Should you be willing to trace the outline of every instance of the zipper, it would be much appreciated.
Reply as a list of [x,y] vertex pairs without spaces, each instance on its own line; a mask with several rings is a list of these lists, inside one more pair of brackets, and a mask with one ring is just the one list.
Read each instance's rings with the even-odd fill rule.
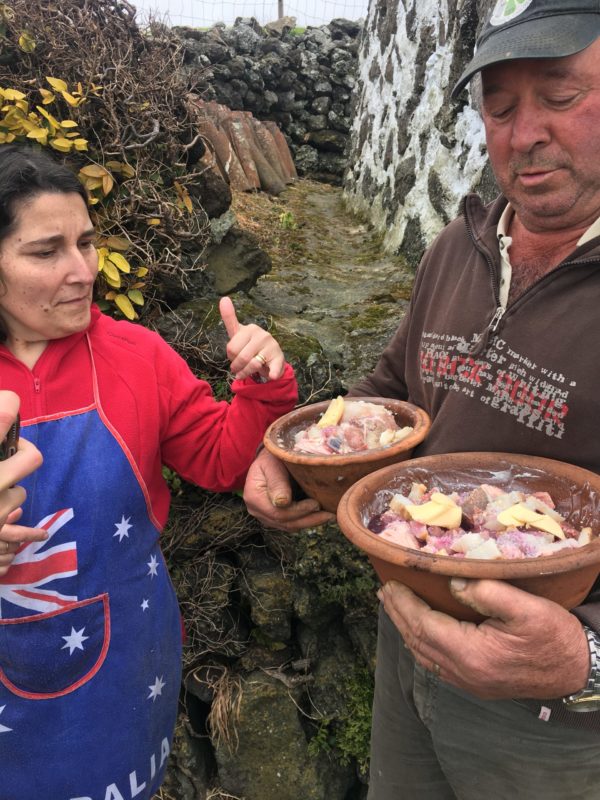
[[494,336],[498,329],[501,320],[507,308],[499,305],[496,309],[493,316],[485,329],[471,345],[469,346],[468,351],[469,354],[475,356],[481,355],[487,348],[490,339]]
[[473,343],[469,346],[468,351],[469,355],[480,355],[486,350],[491,337],[497,332],[501,319],[507,309],[499,304],[499,279],[496,273],[492,259],[487,250],[479,246],[472,229],[468,215],[466,203],[465,202],[464,213],[465,225],[469,236],[475,247],[484,257],[488,266],[492,282],[494,300],[497,304],[494,314],[484,330],[477,337]]

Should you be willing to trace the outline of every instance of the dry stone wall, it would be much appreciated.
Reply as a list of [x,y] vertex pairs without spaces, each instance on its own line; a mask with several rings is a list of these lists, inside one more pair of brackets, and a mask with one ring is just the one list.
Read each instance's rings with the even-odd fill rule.
[[185,44],[185,68],[190,76],[190,81],[205,100],[212,100],[233,110],[250,112],[259,120],[275,120],[288,140],[299,174],[339,184],[347,163],[347,152],[353,116],[352,98],[356,80],[361,23],[338,19],[324,26],[307,28],[304,33],[296,34],[286,25],[280,31],[264,28],[254,19],[239,18],[233,26],[217,25],[206,31],[188,28],[175,28]]
[[477,189],[488,199],[497,192],[487,161],[483,127],[478,112],[471,107],[465,91],[457,104],[450,100],[450,92],[472,52],[477,31],[489,8],[490,0],[372,0],[361,41],[356,92],[356,107],[348,169],[344,182],[346,199],[352,210],[365,214],[384,235],[387,250],[403,253],[415,264],[425,247],[449,220],[456,215],[462,195]]

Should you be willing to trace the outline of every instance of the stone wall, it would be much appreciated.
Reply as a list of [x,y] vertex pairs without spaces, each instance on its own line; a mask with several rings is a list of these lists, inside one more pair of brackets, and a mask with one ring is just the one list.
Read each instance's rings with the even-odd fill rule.
[[231,27],[217,25],[207,31],[185,28],[174,29],[185,42],[185,66],[192,86],[207,100],[214,100],[230,109],[249,111],[258,119],[276,121],[288,140],[299,174],[339,184],[348,161],[346,155],[353,115],[352,95],[356,80],[361,23],[338,19],[324,26],[307,28],[304,33],[296,34],[286,25],[281,31],[263,28],[253,19],[240,19]]
[[490,0],[372,0],[361,41],[356,97],[356,110],[349,161],[350,165],[345,177],[345,195],[352,210],[366,214],[378,230],[384,231],[386,249],[396,252],[400,249],[415,264],[425,247],[447,222],[456,215],[461,197],[469,191],[478,189],[487,199],[495,195],[495,184],[488,165],[482,124],[479,115],[468,103],[467,91],[456,104],[450,100],[450,92],[472,52],[477,30],[487,16]]

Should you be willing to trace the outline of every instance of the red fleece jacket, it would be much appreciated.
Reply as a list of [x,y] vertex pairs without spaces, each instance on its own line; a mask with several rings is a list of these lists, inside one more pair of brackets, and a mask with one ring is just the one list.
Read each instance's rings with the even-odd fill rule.
[[[50,342],[32,371],[0,344],[0,388],[14,390],[21,398],[21,414],[26,438],[26,425],[49,415],[60,415],[90,406],[93,402],[92,362],[88,345],[89,340],[97,375],[101,412],[123,442],[146,490],[151,512],[160,528],[166,522],[170,501],[169,490],[162,476],[162,464],[168,465],[186,480],[213,491],[225,491],[240,488],[265,430],[272,421],[292,409],[297,401],[297,385],[291,365],[287,365],[281,379],[262,384],[249,379],[232,382],[234,397],[231,403],[215,400],[209,384],[195,377],[183,359],[158,335],[141,326],[107,317],[94,306],[88,331]],[[64,456],[77,458],[76,452]]]

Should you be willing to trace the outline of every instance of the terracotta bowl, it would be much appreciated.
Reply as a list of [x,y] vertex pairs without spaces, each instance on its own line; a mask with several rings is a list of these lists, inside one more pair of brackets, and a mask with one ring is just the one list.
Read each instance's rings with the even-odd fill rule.
[[266,449],[282,461],[290,473],[308,496],[318,500],[324,510],[335,512],[339,500],[346,490],[360,478],[378,469],[410,458],[412,451],[427,435],[430,425],[430,418],[423,410],[412,404],[400,400],[374,397],[352,397],[347,400],[360,400],[382,405],[392,412],[399,426],[413,426],[413,432],[402,441],[383,448],[373,449],[345,455],[318,455],[293,451],[294,435],[319,419],[329,405],[329,400],[296,409],[272,423],[265,433],[264,442]]
[[575,527],[590,526],[595,537],[600,533],[600,475],[566,463],[538,457],[502,453],[472,452],[427,456],[381,469],[359,480],[341,498],[337,512],[338,525],[349,540],[366,552],[382,583],[392,579],[404,583],[432,607],[463,620],[481,621],[482,617],[454,599],[449,590],[449,577],[501,579],[534,594],[548,598],[568,609],[578,605],[587,595],[600,571],[600,538],[583,547],[565,550],[552,555],[534,558],[488,560],[434,555],[394,544],[367,529],[369,519],[386,508],[392,495],[397,492],[408,492],[413,481],[424,483],[428,488],[434,485],[444,491],[469,490],[485,482],[508,490],[547,491],[555,502],[557,510]]

